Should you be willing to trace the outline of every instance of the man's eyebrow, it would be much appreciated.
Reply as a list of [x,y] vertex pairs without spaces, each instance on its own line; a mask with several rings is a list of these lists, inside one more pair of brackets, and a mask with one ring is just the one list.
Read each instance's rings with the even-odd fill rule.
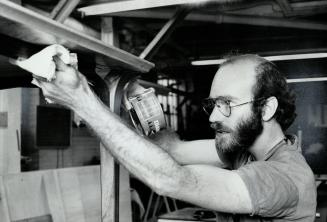
[[237,98],[229,95],[221,95],[223,96],[213,97],[209,97],[212,99],[226,101],[233,101],[237,100]]

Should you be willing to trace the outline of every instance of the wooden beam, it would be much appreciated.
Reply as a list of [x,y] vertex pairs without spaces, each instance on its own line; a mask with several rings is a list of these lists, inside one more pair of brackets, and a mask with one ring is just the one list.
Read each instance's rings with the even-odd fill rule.
[[190,9],[188,8],[182,7],[184,8],[179,8],[174,16],[166,23],[155,37],[139,56],[140,58],[145,59],[145,58],[151,60],[151,59],[165,41],[168,39],[170,35],[177,26],[183,21],[186,16],[190,11]]
[[59,38],[58,41],[60,44],[60,39],[67,40],[74,43],[91,52],[99,54],[105,56],[108,63],[114,65],[123,66],[127,68],[143,72],[147,72],[154,67],[154,64],[147,61],[141,59],[129,53],[115,47],[107,45],[101,41],[97,39],[91,37],[74,30],[48,18],[18,5],[9,1],[4,0],[0,0],[0,12],[1,16],[5,18],[27,26],[32,29],[34,29],[42,31],[57,37]]
[[[100,162],[101,172],[100,170],[101,176],[101,218],[101,222],[115,222],[115,208],[117,208],[115,197],[115,184],[116,180],[115,169],[115,160],[106,149],[104,145],[101,142],[100,147],[100,156],[101,160]],[[107,44],[112,46],[115,41],[113,30],[113,23],[111,17],[103,17],[101,21],[101,39]],[[113,112],[113,99],[109,93],[110,98],[109,100],[111,104],[108,104]],[[102,66],[107,68],[105,63]],[[101,77],[105,78],[105,75]],[[112,87],[109,88],[112,89]]]
[[[62,24],[66,25],[66,26],[71,28],[81,33],[83,33],[88,36],[93,37],[97,39],[100,39],[100,33],[96,30],[90,27],[71,17],[69,17],[63,21]],[[33,11],[37,13],[47,17],[51,17],[51,13],[50,15],[48,12],[41,10],[40,9],[30,5],[26,5],[25,3],[24,7]],[[29,38],[27,35],[25,38]],[[20,32],[19,28],[15,28],[18,29]]]
[[284,15],[285,16],[289,16],[290,14],[293,10],[288,0],[276,0],[280,7]]
[[61,23],[63,23],[69,16],[76,7],[79,4],[80,0],[71,0],[67,2],[66,3],[58,12],[53,19]]
[[296,9],[299,8],[299,9],[302,8],[311,8],[318,7],[316,8],[322,7],[326,7],[327,3],[326,1],[322,1],[321,0],[317,1],[311,1],[301,2],[297,2],[291,3],[292,8]]
[[[110,154],[103,144],[100,145],[101,163],[101,170],[102,210],[101,214],[102,222],[124,221],[131,222],[132,218],[131,207],[131,200],[130,191],[129,174],[126,169],[119,165]],[[115,107],[117,106],[116,98],[117,100],[117,93],[121,93],[117,87],[120,80],[121,76],[113,76],[110,74],[105,78],[110,70],[110,67],[106,67],[101,58],[97,58],[96,62],[101,64],[102,69],[96,69],[97,74],[105,80],[110,90],[108,95],[110,103],[109,108],[118,115],[120,114],[116,111],[120,109],[121,102],[119,100],[119,107]],[[117,46],[119,45],[118,36],[114,28],[113,19],[110,17],[103,17],[101,27],[101,39],[108,44]]]
[[[304,2],[290,3],[290,6],[293,10],[289,12],[290,16],[303,16],[308,15],[325,13],[327,10],[327,1],[312,1],[308,2]],[[117,12],[110,15],[112,16],[131,17],[152,18],[156,18],[169,19],[173,15],[173,11],[166,9],[163,8],[159,9],[154,9],[140,10],[121,12]],[[238,10],[241,10],[242,4],[237,5],[235,4],[230,4],[225,6],[224,5],[224,9],[231,9],[234,13],[238,13]],[[205,14],[199,13],[193,13],[187,16],[186,20],[193,20],[194,14],[197,17],[201,16],[205,16]],[[275,12],[271,10],[270,15],[276,14],[276,17],[281,16],[279,10]],[[210,9],[210,7],[218,7],[214,5],[208,4],[204,8]],[[257,6],[257,10],[260,11],[260,9],[257,4],[259,3],[254,3],[253,7]],[[263,4],[264,7],[264,1]]]
[[53,20],[55,17],[65,4],[67,1],[68,0],[59,0],[59,2],[57,4],[53,9],[50,14],[50,16]]
[[[189,4],[196,5],[205,3],[213,0],[157,0],[153,1],[135,0],[126,0],[128,1],[123,1],[107,3],[89,6],[78,9],[78,11],[82,12],[85,16],[96,15],[102,15],[120,12],[123,12],[144,9],[155,8],[160,7],[164,7],[178,5]],[[214,1],[219,3],[223,3],[240,2],[240,0],[214,0]]]
[[327,31],[327,25],[326,23],[322,23],[303,20],[292,20],[276,18],[266,17],[255,16],[239,15],[224,15],[226,14],[216,17],[216,23],[221,24],[227,23],[228,24],[242,24],[247,25],[264,26],[268,26],[282,28],[294,28],[299,29],[316,30]]
[[[190,21],[209,22],[221,24],[239,24],[260,26],[264,26],[284,28],[293,28],[311,30],[318,30],[327,31],[327,24],[322,22],[314,22],[306,20],[292,20],[281,18],[267,17],[247,15],[239,15],[223,14],[211,15],[196,13],[190,13],[184,20]],[[165,10],[157,10],[159,11],[151,10],[145,10],[141,11],[137,11],[121,13],[116,13],[112,16],[126,17],[137,18],[145,18],[168,19],[171,17],[173,13],[169,11]]]

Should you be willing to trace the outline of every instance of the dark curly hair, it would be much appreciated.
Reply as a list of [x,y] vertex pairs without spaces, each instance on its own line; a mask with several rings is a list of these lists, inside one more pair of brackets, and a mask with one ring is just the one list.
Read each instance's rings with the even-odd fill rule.
[[261,98],[266,99],[273,96],[277,98],[278,102],[278,107],[274,115],[274,117],[284,131],[292,124],[296,117],[295,108],[295,95],[293,91],[288,87],[285,76],[279,71],[275,64],[259,56],[250,54],[244,55],[235,55],[227,59],[222,65],[232,64],[241,61],[251,61],[256,63],[258,65],[255,67],[256,75],[256,83],[253,88],[253,94],[255,102],[253,104],[253,110],[256,115],[261,117],[262,109],[265,104],[265,100]]
[[[276,97],[278,101],[278,106],[274,117],[284,131],[292,124],[296,117],[295,109],[296,111],[295,102],[295,95],[293,91],[289,88],[287,84],[286,79],[282,73],[278,69],[274,63],[264,60],[259,63],[255,69],[257,74],[256,78],[257,81],[253,89],[254,100],[261,98],[268,98],[272,96]],[[261,112],[264,105],[264,101],[259,101],[253,104],[253,108],[260,112]]]

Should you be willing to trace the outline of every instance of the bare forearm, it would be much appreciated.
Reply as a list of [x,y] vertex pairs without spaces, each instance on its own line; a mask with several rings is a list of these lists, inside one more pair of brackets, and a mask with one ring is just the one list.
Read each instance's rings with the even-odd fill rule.
[[215,143],[213,139],[188,141],[183,141],[179,139],[178,135],[174,132],[170,130],[164,130],[155,135],[151,137],[152,141],[162,148],[180,164],[183,165],[188,165],[199,164],[212,165],[223,168],[225,167],[224,163],[220,160],[215,147]]
[[183,172],[182,167],[166,152],[151,142],[139,135],[122,121],[118,116],[113,113],[98,100],[92,92],[88,92],[88,96],[84,96],[84,102],[75,107],[74,109],[87,123],[101,140],[101,141],[110,153],[133,174],[155,189],[161,189],[162,185],[162,181],[167,181],[166,188],[169,189],[169,181],[173,181],[179,177],[183,177],[180,172]]

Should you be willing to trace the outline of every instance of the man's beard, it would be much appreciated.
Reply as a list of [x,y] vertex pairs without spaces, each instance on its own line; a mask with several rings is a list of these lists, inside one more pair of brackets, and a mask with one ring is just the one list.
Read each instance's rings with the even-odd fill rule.
[[241,120],[237,126],[235,130],[228,127],[224,126],[219,122],[215,122],[210,125],[216,132],[215,142],[217,151],[222,153],[229,154],[234,154],[237,152],[247,150],[251,147],[257,138],[263,131],[263,126],[261,120],[261,112],[252,112],[251,116],[245,120]]

